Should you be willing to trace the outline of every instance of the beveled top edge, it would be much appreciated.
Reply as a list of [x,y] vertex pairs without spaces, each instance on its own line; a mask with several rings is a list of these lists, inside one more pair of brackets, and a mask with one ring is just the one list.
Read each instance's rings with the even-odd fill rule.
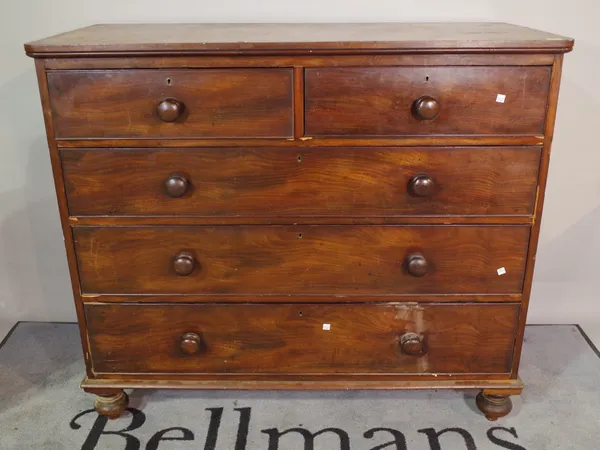
[[43,56],[50,53],[96,53],[100,54],[157,53],[223,53],[298,52],[305,53],[329,51],[350,51],[357,52],[380,51],[433,51],[437,50],[490,51],[529,51],[567,52],[573,48],[573,39],[524,27],[503,23],[389,23],[286,23],[194,24],[97,24],[25,44],[26,52],[35,56]]

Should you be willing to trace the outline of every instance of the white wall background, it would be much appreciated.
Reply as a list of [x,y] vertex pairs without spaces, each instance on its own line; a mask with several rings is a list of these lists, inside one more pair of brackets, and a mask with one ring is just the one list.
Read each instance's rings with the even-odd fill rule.
[[566,55],[556,132],[529,321],[533,323],[600,323],[600,220],[600,143],[595,140],[596,127],[600,127],[600,2],[596,0],[428,0],[303,0],[294,2],[278,0],[101,0],[22,0],[18,1],[0,0],[0,325],[21,320],[72,321],[75,317],[56,202],[33,63],[22,51],[24,42],[95,23],[138,22],[359,22],[396,21],[506,21],[576,38],[575,52]]

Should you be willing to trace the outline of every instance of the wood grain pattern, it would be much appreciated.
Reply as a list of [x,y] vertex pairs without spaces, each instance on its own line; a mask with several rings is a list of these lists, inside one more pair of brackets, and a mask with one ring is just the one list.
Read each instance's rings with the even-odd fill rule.
[[[91,138],[230,137],[293,137],[292,69],[209,69],[195,71],[183,70],[119,70],[97,71],[60,71],[48,73],[49,91],[57,138]],[[160,102],[169,98],[177,98],[184,106],[182,117],[172,123],[162,121],[157,115],[156,109]]]
[[30,53],[76,53],[87,52],[104,54],[116,52],[151,52],[155,54],[179,52],[215,52],[224,53],[233,51],[246,53],[273,51],[331,51],[342,54],[345,50],[398,50],[442,50],[446,52],[459,51],[463,52],[488,50],[521,51],[569,51],[573,45],[572,39],[505,23],[427,23],[315,24],[290,23],[285,24],[98,24],[25,44],[25,50]]
[[[296,149],[236,148],[171,150],[144,149],[140,150],[69,150],[61,153],[70,214],[74,216],[103,215],[126,216],[272,216],[275,212],[279,217],[310,215],[333,216],[444,215],[529,215],[533,212],[540,148],[487,148],[409,148],[405,149],[383,148]],[[415,196],[409,188],[409,181],[419,173],[426,173],[434,183],[431,195],[424,197]],[[164,184],[174,174],[181,174],[189,184],[181,198],[172,198]]]
[[[74,227],[74,232],[82,289],[84,293],[189,294],[324,294],[465,293],[521,293],[529,226],[291,226],[213,226],[191,227]],[[423,277],[413,277],[406,272],[404,261],[411,254],[421,252],[429,261],[429,273]],[[172,266],[174,257],[182,251],[192,254],[196,261],[195,271],[187,277],[177,276]],[[507,273],[499,277],[496,270],[504,266]]]
[[[306,132],[309,136],[338,135],[373,136],[399,135],[512,134],[533,135],[542,133],[551,71],[548,67],[430,67],[423,68],[395,67],[379,68],[306,68]],[[419,120],[413,115],[412,104],[422,96],[433,96],[440,104],[440,114],[433,120]],[[507,96],[504,103],[497,102],[498,93]]]
[[[405,304],[371,305],[165,305],[125,305],[86,305],[86,311],[94,368],[97,372],[224,373],[472,373],[502,373],[509,370],[519,309],[516,304],[488,305],[409,305]],[[415,332],[422,336],[427,346],[426,354],[419,356],[407,355],[399,349],[399,337],[407,332]],[[181,337],[187,333],[194,333],[202,337],[203,351],[189,355],[180,350]],[[330,330],[323,330],[323,323],[330,324]]]

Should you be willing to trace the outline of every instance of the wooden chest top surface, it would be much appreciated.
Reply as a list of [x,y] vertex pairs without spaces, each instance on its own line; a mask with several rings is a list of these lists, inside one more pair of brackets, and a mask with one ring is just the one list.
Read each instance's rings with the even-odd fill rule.
[[473,23],[410,23],[302,24],[100,24],[94,25],[26,44],[25,48],[28,53],[81,52],[158,52],[162,51],[203,52],[309,51],[345,51],[394,50],[398,51],[417,50],[469,51],[538,49],[547,52],[564,52],[572,49],[573,39],[524,27],[503,23]]

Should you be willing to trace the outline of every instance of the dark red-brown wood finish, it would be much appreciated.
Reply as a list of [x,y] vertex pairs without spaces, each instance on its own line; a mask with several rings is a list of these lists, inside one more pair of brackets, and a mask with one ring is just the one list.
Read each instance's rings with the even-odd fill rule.
[[[344,135],[349,136],[426,135],[527,135],[542,134],[551,69],[546,67],[376,67],[372,68],[306,68],[305,80],[306,110],[306,131],[309,135],[322,136]],[[511,101],[499,103],[498,94],[506,96]]]
[[[254,217],[325,216],[329,217],[436,216],[506,215],[528,217],[533,213],[541,149],[537,147],[518,148],[504,147],[401,148],[371,147],[308,148],[237,148],[144,149],[72,149],[60,151],[70,214],[74,216],[192,216],[224,218],[234,216]],[[269,205],[277,207],[273,212]]]
[[[77,227],[73,229],[82,292],[92,294],[193,294],[212,295],[217,302],[220,294],[231,294],[257,296],[268,294],[303,295],[316,294],[354,296],[359,295],[521,293],[530,231],[528,226],[482,226],[450,225],[430,226],[286,225],[264,226],[220,225],[187,227]],[[501,268],[507,272],[500,277],[497,270]],[[414,263],[417,256],[423,263]]]
[[55,133],[58,138],[131,138],[256,137],[289,137],[293,136],[292,117],[292,71],[288,69],[208,69],[200,71],[170,70],[166,73],[154,70],[110,71],[61,71],[48,73],[48,85]]
[[127,303],[108,305],[86,305],[86,316],[91,338],[90,345],[96,373],[191,373],[214,374],[226,373],[249,374],[271,373],[276,374],[377,374],[412,373],[417,374],[510,373],[519,305],[514,303],[469,305],[459,304],[407,304],[347,305],[327,304],[293,305],[289,304],[269,305],[139,305]]
[[491,421],[510,413],[510,397],[523,389],[518,373],[547,177],[563,57],[574,46],[571,39],[506,24],[226,24],[96,25],[25,45],[27,53],[34,56],[87,373],[81,387],[97,396],[95,410],[113,419],[129,404],[125,388],[215,389],[481,389],[476,404]]

